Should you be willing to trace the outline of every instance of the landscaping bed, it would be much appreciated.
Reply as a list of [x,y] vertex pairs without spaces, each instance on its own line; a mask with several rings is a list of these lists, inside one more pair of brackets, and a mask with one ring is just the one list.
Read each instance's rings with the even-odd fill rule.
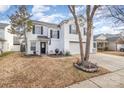
[[92,73],[87,73],[79,70],[74,67],[73,64],[77,60],[75,56],[64,57],[60,57],[58,58],[46,56],[40,57],[23,57],[18,53],[14,53],[5,57],[0,60],[0,87],[43,87],[47,88],[52,87],[66,87],[70,85],[87,79],[93,77],[107,73],[109,73],[109,71],[108,70],[101,67],[100,67],[98,72]]

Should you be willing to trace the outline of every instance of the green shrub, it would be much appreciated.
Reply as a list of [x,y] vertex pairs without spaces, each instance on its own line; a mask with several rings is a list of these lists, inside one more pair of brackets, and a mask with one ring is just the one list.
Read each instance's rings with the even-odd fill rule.
[[8,55],[14,52],[10,51],[7,51],[9,52],[5,52],[1,54],[0,53],[0,57],[3,57]]
[[70,52],[68,51],[66,51],[65,56],[71,56]]

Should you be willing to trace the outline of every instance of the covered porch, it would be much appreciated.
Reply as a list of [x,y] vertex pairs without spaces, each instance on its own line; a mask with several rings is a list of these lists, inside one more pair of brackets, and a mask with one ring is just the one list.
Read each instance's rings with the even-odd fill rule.
[[98,40],[97,43],[97,50],[100,51],[104,51],[108,50],[108,41],[104,40]]
[[30,40],[30,42],[28,46],[29,47],[28,50],[28,54],[38,55],[47,54],[48,54],[48,47],[49,41],[50,39],[46,36],[37,36],[37,40]]

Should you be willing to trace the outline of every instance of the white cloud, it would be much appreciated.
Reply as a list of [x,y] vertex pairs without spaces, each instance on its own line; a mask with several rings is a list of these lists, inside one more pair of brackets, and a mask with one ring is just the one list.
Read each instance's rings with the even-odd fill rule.
[[83,5],[79,6],[76,6],[75,9],[77,13],[82,13],[82,15],[85,8],[85,6],[81,6]]
[[9,20],[0,20],[0,23],[5,23],[9,24]]
[[49,11],[50,9],[50,7],[48,6],[39,5],[35,5],[34,7],[33,5],[32,12],[32,13],[36,13]]
[[117,34],[121,31],[119,31],[109,26],[104,26],[100,28],[94,30],[94,33],[97,34],[103,33],[106,34],[106,33],[111,34]]
[[32,18],[33,20],[37,20],[47,22],[58,23],[59,22],[64,18],[66,17],[62,14],[58,13],[49,14],[45,14],[50,11],[51,11],[50,8],[50,6],[33,6],[32,11],[33,17]]
[[11,7],[8,5],[0,5],[0,13],[3,13],[9,9]]
[[57,13],[55,14],[43,16],[41,17],[40,21],[42,21],[54,23],[59,23],[63,18],[64,20],[65,16],[61,14]]

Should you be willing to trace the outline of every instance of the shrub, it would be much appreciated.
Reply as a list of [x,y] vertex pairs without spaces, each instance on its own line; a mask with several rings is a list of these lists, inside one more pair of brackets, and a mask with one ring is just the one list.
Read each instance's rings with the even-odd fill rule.
[[66,51],[65,56],[71,56],[70,52],[68,51]]
[[10,51],[7,51],[9,52],[5,52],[0,55],[0,57],[3,57],[8,55],[14,52]]
[[62,57],[63,53],[61,50],[59,54],[60,55],[61,55]]

